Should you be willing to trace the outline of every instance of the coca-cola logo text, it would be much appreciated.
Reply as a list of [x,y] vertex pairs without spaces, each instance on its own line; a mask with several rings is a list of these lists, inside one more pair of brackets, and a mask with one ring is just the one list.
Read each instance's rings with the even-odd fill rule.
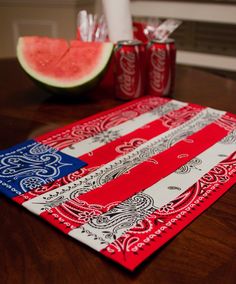
[[123,55],[122,53],[119,61],[119,65],[121,69],[121,74],[117,77],[121,91],[126,95],[130,97],[134,96],[136,91],[135,88],[136,88],[135,83],[135,53],[124,53]]
[[166,50],[162,49],[157,49],[151,53],[150,60],[150,62],[151,66],[149,75],[150,77],[150,84],[153,90],[158,92],[162,92],[164,89],[164,76],[166,60]]

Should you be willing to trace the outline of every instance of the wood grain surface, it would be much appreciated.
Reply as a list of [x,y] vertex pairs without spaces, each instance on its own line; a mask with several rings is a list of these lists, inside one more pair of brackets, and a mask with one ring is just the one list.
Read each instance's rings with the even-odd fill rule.
[[[133,273],[129,272],[82,244],[64,235],[37,217],[2,196],[0,198],[0,237],[0,283],[88,283],[153,283],[157,284],[168,283],[236,283],[236,186],[235,186],[177,236],[153,255]],[[15,59],[0,60],[0,150],[56,128],[98,112],[118,105],[124,102],[115,99],[111,77],[107,77],[99,87],[85,95],[76,97],[60,96],[50,94],[33,84],[20,68]],[[176,75],[176,88],[173,97],[177,99],[236,113],[236,82],[225,78],[219,77],[193,68],[177,66]]]

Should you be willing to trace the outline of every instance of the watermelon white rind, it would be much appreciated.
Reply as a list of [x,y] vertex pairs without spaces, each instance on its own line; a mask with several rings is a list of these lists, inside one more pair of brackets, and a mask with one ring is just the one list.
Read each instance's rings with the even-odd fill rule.
[[70,92],[75,93],[80,93],[92,87],[98,83],[106,69],[112,54],[113,48],[113,44],[108,42],[103,43],[93,42],[82,42],[74,40],[69,43],[63,39],[55,39],[44,37],[36,37],[20,37],[17,46],[17,57],[21,66],[28,75],[44,87],[55,92],[64,93]]

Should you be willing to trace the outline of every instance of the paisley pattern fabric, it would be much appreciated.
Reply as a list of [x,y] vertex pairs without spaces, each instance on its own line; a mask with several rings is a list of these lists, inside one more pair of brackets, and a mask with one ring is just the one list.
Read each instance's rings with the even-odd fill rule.
[[145,97],[82,120],[0,152],[0,192],[39,216],[64,233],[89,246],[132,271],[146,258],[180,231],[214,202],[236,182],[236,116],[226,112],[174,100],[155,97]]
[[78,159],[76,159],[50,147],[32,140],[30,140],[0,152],[0,187],[5,194],[11,197],[17,194],[18,195],[32,190],[38,188],[72,172],[86,165],[86,163]]

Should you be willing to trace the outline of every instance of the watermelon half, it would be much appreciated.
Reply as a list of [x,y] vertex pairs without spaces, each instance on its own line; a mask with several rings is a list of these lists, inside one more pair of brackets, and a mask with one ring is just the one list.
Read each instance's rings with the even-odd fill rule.
[[20,37],[17,46],[17,57],[20,64],[27,74],[48,89],[62,93],[67,92],[79,93],[92,87],[97,84],[105,70],[111,57],[113,49],[113,44],[108,42],[84,42],[73,40],[69,42],[63,39],[55,39],[46,37],[30,36],[25,37]]

